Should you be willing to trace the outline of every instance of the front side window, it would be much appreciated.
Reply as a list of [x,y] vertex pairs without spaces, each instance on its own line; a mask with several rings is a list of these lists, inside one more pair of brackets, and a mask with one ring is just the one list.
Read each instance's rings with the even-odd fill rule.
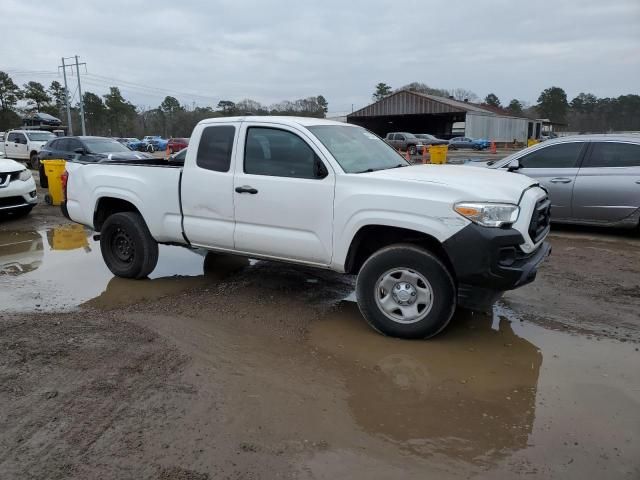
[[584,142],[573,142],[551,145],[547,147],[541,148],[519,159],[520,167],[527,168],[573,168],[577,166],[578,159],[584,146]]
[[640,145],[627,143],[605,142],[594,143],[590,156],[583,164],[583,168],[596,167],[636,167],[640,166]]
[[247,134],[245,147],[244,172],[248,174],[309,179],[318,179],[327,175],[321,175],[322,168],[319,159],[311,147],[299,136],[289,131],[264,127],[249,127]]
[[361,127],[336,125],[320,125],[307,127],[330,152],[346,173],[361,173],[392,168],[408,166],[408,162],[387,143],[374,134]]
[[231,125],[217,125],[205,127],[202,133],[198,147],[196,162],[197,166],[204,169],[221,172],[228,172],[230,167],[233,144],[235,133],[235,127]]
[[20,133],[16,133],[15,136],[15,143],[27,144],[27,141],[25,135]]

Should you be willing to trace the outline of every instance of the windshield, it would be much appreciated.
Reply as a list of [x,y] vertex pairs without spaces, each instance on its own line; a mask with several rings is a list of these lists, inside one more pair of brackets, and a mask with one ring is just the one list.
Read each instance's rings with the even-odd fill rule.
[[53,133],[47,132],[28,132],[30,133],[26,133],[26,135],[30,140],[35,141],[48,141],[56,137]]
[[422,139],[435,139],[435,137],[433,135],[429,134],[419,134],[416,136]]
[[91,153],[108,153],[127,152],[131,151],[125,146],[116,140],[108,139],[84,139],[84,143]]
[[376,135],[360,127],[332,125],[309,126],[308,128],[322,143],[330,152],[346,173],[361,173],[398,167],[408,166],[410,164],[390,146]]

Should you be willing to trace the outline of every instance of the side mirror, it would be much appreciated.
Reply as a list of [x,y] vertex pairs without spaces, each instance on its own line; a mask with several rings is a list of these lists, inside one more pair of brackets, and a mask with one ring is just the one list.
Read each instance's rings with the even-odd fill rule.
[[513,172],[519,170],[521,167],[519,160],[515,159],[509,163],[507,168],[509,172]]
[[313,165],[314,172],[314,176],[319,179],[323,179],[324,178],[328,175],[328,171],[326,167],[320,159],[316,157],[314,160],[314,167]]
[[74,151],[74,153],[82,155],[86,153],[84,148],[76,148]]

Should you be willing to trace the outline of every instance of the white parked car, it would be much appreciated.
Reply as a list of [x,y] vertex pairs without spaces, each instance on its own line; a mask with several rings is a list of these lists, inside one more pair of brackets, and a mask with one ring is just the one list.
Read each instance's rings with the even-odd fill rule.
[[4,158],[0,158],[0,213],[7,212],[12,212],[19,215],[27,215],[37,203],[37,197],[36,186],[30,170],[26,169],[24,165],[13,160]]
[[45,131],[33,130],[12,130],[5,133],[4,146],[4,152],[6,158],[28,162],[31,168],[37,169],[39,165],[39,161],[38,156],[43,146],[50,140],[57,137],[53,133]]
[[103,258],[112,272],[120,277],[143,278],[153,271],[158,259],[158,244],[176,244],[265,259],[289,262],[357,275],[356,295],[361,312],[373,328],[384,334],[407,338],[430,338],[446,327],[457,306],[485,309],[505,291],[533,282],[537,268],[551,250],[545,239],[549,230],[549,199],[536,180],[502,171],[443,165],[411,165],[381,138],[358,126],[312,118],[248,116],[203,120],[195,127],[183,165],[180,161],[103,159],[91,162],[67,162],[67,199],[63,209],[70,218],[99,232]]

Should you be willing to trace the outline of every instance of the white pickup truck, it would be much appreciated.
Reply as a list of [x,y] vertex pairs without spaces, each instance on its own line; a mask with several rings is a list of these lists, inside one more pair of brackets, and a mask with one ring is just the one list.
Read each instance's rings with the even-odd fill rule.
[[65,215],[99,232],[103,260],[117,277],[144,278],[154,269],[158,258],[158,244],[176,244],[357,274],[356,295],[362,314],[373,328],[385,334],[405,338],[429,338],[447,326],[457,306],[486,309],[505,291],[532,282],[538,266],[551,250],[545,241],[549,228],[549,203],[546,191],[535,181],[519,174],[460,166],[410,165],[379,137],[358,126],[311,118],[249,116],[203,120],[195,128],[183,163],[160,160],[129,160],[105,159],[94,163],[71,162],[67,163]]
[[5,137],[3,141],[3,153],[6,158],[28,162],[28,165],[33,169],[38,169],[39,163],[38,156],[43,146],[50,140],[57,137],[52,132],[37,130],[13,130],[5,133]]

